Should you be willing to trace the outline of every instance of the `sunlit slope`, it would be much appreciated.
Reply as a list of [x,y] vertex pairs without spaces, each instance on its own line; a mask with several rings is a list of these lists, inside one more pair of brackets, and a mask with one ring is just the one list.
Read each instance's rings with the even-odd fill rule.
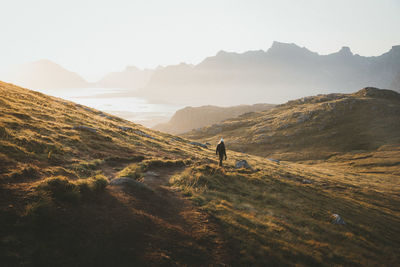
[[[222,169],[214,165],[204,165],[192,167],[171,179],[171,184],[181,190],[196,203],[219,220],[225,235],[232,241],[232,245],[238,252],[237,266],[395,266],[400,264],[400,197],[398,193],[400,188],[400,175],[380,173],[360,173],[355,170],[332,164],[307,166],[288,162],[274,163],[257,156],[248,156],[247,160],[254,170],[237,170],[229,167]],[[344,221],[344,225],[332,223],[334,214],[338,214]]]
[[[180,211],[180,204],[167,197],[179,190],[200,208],[193,213],[207,212],[220,227],[214,229],[226,239],[220,246],[228,250],[226,264],[235,266],[296,265],[302,266],[319,265],[398,265],[400,243],[399,174],[385,172],[380,166],[375,166],[373,173],[364,164],[376,164],[374,157],[340,154],[330,158],[330,162],[311,165],[269,161],[262,157],[239,153],[229,149],[225,170],[216,166],[214,147],[206,148],[191,144],[188,140],[154,131],[102,112],[5,83],[0,83],[0,264],[5,266],[24,265],[52,266],[131,265],[142,266],[150,262],[155,265],[208,266],[213,260],[213,249],[206,240],[193,238],[192,233],[203,233],[208,231],[203,220],[194,221],[199,227],[184,229],[181,218],[191,222],[195,219],[184,213],[174,214],[174,210]],[[135,181],[142,185],[129,191],[118,190],[106,181],[114,177],[126,176],[132,179],[144,178],[142,172],[148,171],[176,173],[169,183],[173,190],[163,184],[164,196],[158,191],[149,189],[145,179]],[[235,169],[234,164],[239,159],[247,159],[252,169]],[[335,212],[342,217],[346,225],[332,224],[331,217]],[[382,152],[389,159],[382,161],[387,164],[392,155]],[[349,168],[349,161],[358,168]],[[208,138],[214,143],[219,140]]]
[[[193,145],[181,138],[149,130],[141,126],[96,110],[6,83],[0,82],[0,266],[88,266],[111,265],[121,266],[132,265],[143,266],[144,262],[167,262],[172,264],[185,265],[200,259],[202,263],[213,260],[210,255],[197,252],[207,243],[196,244],[197,235],[181,229],[169,221],[182,217],[178,214],[172,214],[172,220],[162,212],[166,201],[170,204],[178,201],[155,193],[141,182],[135,180],[129,173],[133,165],[140,164],[142,172],[159,168],[167,173],[183,167],[193,161],[201,162],[211,155],[210,151]],[[126,189],[109,185],[110,180],[124,175],[128,176],[136,187]],[[179,245],[171,247],[168,238]],[[165,252],[172,256],[168,261],[164,256]],[[186,225],[185,221],[177,220],[177,224]],[[201,255],[192,259],[186,255]]]
[[183,136],[192,139],[206,141],[216,140],[220,137],[224,138],[228,147],[237,151],[245,152],[263,156],[292,160],[325,159],[335,155],[350,152],[360,153],[387,149],[389,145],[400,145],[400,94],[394,91],[371,88],[365,88],[353,94],[339,94],[321,95],[294,100],[268,111],[246,114],[237,118],[231,119],[215,125],[193,131]]
[[181,150],[194,147],[169,135],[152,131],[128,121],[89,108],[56,98],[1,82],[0,87],[0,159],[0,175],[5,176],[15,175],[27,168],[33,168],[37,171],[39,176],[54,168],[70,167],[85,161],[89,161],[97,159],[143,157],[149,158],[153,157],[162,158],[185,158],[191,155]]

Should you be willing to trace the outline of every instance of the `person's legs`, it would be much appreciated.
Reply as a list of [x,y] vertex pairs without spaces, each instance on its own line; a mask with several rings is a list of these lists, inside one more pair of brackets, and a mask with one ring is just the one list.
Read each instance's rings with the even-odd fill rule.
[[223,166],[222,161],[223,161],[223,157],[221,155],[219,158],[219,166],[223,167],[221,166]]

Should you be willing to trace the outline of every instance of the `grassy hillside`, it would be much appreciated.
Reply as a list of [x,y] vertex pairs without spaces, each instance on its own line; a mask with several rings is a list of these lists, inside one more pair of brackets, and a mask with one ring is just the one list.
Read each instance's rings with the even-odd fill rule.
[[256,104],[254,105],[242,105],[230,107],[207,106],[195,107],[186,107],[177,111],[168,123],[159,124],[153,127],[153,129],[173,134],[179,134],[187,132],[191,130],[203,127],[217,123],[229,118],[234,118],[245,113],[252,112],[262,111],[270,109],[276,105],[270,104]]
[[[151,233],[160,228],[160,239],[168,235],[183,238],[181,233],[162,220],[163,217],[142,204],[150,196],[134,191],[134,195],[118,191],[107,185],[109,181],[130,164],[141,164],[142,171],[161,167],[172,168],[181,167],[189,161],[202,161],[203,150],[178,137],[152,131],[128,121],[79,105],[5,83],[0,82],[0,254],[0,265],[42,265],[51,266],[76,265],[85,266],[100,263],[116,263],[155,261],[162,259],[162,253],[155,254],[146,244],[140,244],[147,239],[154,243]],[[187,264],[191,262],[178,250],[183,248],[177,246],[175,263]],[[192,249],[194,254],[199,253],[197,248],[187,245],[186,250]],[[127,208],[125,201],[132,198],[133,203]],[[165,199],[155,198],[156,203],[165,203]],[[141,241],[135,240],[145,232],[147,237],[141,237]],[[126,230],[128,222],[133,227]],[[129,253],[129,249],[135,249],[135,253]],[[204,252],[205,257],[210,255]]]
[[[354,265],[398,265],[400,252],[400,182],[396,159],[400,151],[395,147],[382,147],[369,156],[363,151],[351,154],[339,154],[323,162],[294,163],[282,161],[278,163],[259,157],[229,150],[225,169],[217,167],[214,148],[205,148],[190,144],[189,140],[151,130],[102,112],[5,83],[0,84],[0,266],[141,266],[145,265],[184,266],[245,266],[286,265],[311,266]],[[252,169],[235,169],[235,161],[246,158]],[[339,214],[347,224],[343,225],[332,223],[332,214]],[[115,186],[117,179],[129,180],[129,186]]]
[[314,96],[288,102],[271,110],[244,115],[224,122],[190,132],[184,135],[188,138],[208,142],[224,137],[229,148],[238,151],[274,158],[290,160],[301,160],[324,159],[340,154],[351,152],[366,153],[379,149],[386,150],[391,148],[385,145],[400,145],[400,96],[397,92],[372,88],[365,88],[354,94],[335,94]]
[[[248,161],[254,169],[238,171],[231,167],[221,169],[213,165],[203,165],[190,168],[171,179],[171,184],[181,190],[196,203],[219,220],[223,226],[224,235],[230,239],[236,251],[239,251],[238,265],[279,266],[361,266],[398,265],[400,261],[399,255],[400,235],[400,197],[398,193],[400,186],[399,175],[371,174],[352,173],[333,165],[306,167],[300,164],[286,163],[276,164],[257,157],[249,157]],[[332,224],[333,214],[337,214],[343,218],[345,225]]]
[[153,157],[169,159],[186,158],[192,155],[182,150],[192,146],[170,135],[151,131],[143,127],[111,115],[86,107],[39,93],[20,88],[6,83],[0,83],[0,105],[2,114],[0,123],[1,149],[1,165],[0,173],[3,177],[11,179],[27,170],[35,172],[37,177],[50,174],[64,174],[73,178],[85,177],[88,173],[80,172],[81,167],[96,165],[117,160],[127,161],[145,157],[149,158]]

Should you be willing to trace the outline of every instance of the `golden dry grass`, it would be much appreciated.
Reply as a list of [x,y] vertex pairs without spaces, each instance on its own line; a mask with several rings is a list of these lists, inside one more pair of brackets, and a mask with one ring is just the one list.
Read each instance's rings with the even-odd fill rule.
[[370,88],[365,88],[354,94],[336,94],[315,96],[289,102],[267,111],[251,113],[185,134],[184,137],[204,142],[210,142],[224,136],[226,143],[231,149],[256,155],[287,160],[308,160],[327,159],[341,153],[361,151],[367,152],[376,150],[387,145],[394,145],[396,150],[400,145],[400,94],[393,91]]
[[[85,217],[86,213],[98,216],[107,211],[104,207],[120,205],[107,221],[112,222],[130,210],[129,203],[119,199],[123,194],[113,192],[96,198],[92,193],[102,184],[94,177],[129,176],[139,180],[143,172],[153,168],[174,169],[181,167],[186,169],[171,179],[171,187],[181,191],[204,211],[210,213],[222,226],[224,239],[228,241],[237,265],[298,265],[302,266],[319,265],[398,265],[400,252],[400,212],[399,151],[397,145],[378,145],[379,149],[354,151],[346,153],[330,153],[329,160],[320,160],[325,150],[302,150],[298,160],[308,153],[318,153],[317,159],[294,163],[285,161],[278,164],[261,157],[231,151],[228,144],[228,158],[225,169],[217,168],[214,148],[206,149],[192,144],[186,139],[147,129],[131,122],[70,102],[4,83],[0,84],[0,214],[1,258],[12,262],[33,262],[27,257],[35,251],[52,252],[47,247],[58,246],[68,251],[71,244],[76,244],[75,240],[61,244],[48,242],[46,232],[40,233],[45,237],[36,248],[32,236],[32,230],[46,222],[46,216],[62,215],[66,209],[69,222],[76,227],[78,219],[93,223],[92,217]],[[233,166],[239,159],[247,159],[253,170],[236,170]],[[347,225],[333,225],[330,216],[334,213],[341,214]],[[51,262],[68,262],[68,254],[57,256],[62,250],[52,254]],[[241,122],[228,121],[231,132],[243,132]],[[49,225],[53,234],[58,228],[66,240],[70,240],[66,232],[61,231],[65,225]],[[243,116],[250,124],[259,114],[248,114]],[[204,139],[214,143],[220,139],[215,136]],[[69,199],[78,199],[71,204],[62,204]],[[145,195],[147,201],[144,206],[151,204],[151,197]],[[87,239],[86,244],[94,247],[98,246]],[[157,219],[158,214],[149,214],[149,218]],[[168,262],[187,262],[170,258]],[[287,151],[276,151],[277,155],[284,155]],[[323,145],[323,139],[318,139],[318,144]],[[389,141],[397,140],[394,134]],[[276,123],[284,117],[276,117]],[[134,215],[129,222],[137,220]],[[20,226],[13,222],[24,222]],[[86,230],[93,226],[88,223]],[[119,238],[109,233],[111,238]],[[108,230],[107,226],[99,232]],[[93,224],[94,228],[102,224]]]
[[[202,208],[216,217],[224,227],[224,234],[235,243],[236,248],[241,254],[239,265],[279,265],[322,266],[342,265],[347,266],[383,265],[390,266],[397,265],[400,260],[400,197],[398,193],[400,188],[399,176],[383,176],[371,174],[367,175],[347,171],[340,166],[328,165],[316,165],[308,166],[286,162],[280,164],[270,163],[261,158],[248,157],[249,164],[261,171],[238,171],[230,166],[222,169],[214,165],[203,165],[189,169],[171,179],[171,185],[178,188]],[[339,214],[347,225],[332,224],[332,214]]]

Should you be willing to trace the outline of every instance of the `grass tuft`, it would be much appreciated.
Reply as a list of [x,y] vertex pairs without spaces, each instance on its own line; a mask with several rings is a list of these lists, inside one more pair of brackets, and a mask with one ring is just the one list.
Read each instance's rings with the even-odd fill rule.
[[40,191],[47,193],[56,201],[76,203],[80,201],[82,197],[83,198],[102,192],[108,184],[108,181],[106,177],[102,175],[98,175],[85,179],[80,179],[72,181],[62,176],[52,177],[44,180],[38,187]]
[[65,201],[75,203],[79,201],[80,197],[80,193],[79,188],[76,184],[71,182],[66,177],[60,176],[56,176],[58,177],[53,177],[45,179],[39,186],[39,190],[49,193],[51,197],[57,201]]
[[136,180],[140,180],[143,176],[143,167],[140,165],[136,164],[132,164],[121,170],[117,175],[117,177],[128,177]]

